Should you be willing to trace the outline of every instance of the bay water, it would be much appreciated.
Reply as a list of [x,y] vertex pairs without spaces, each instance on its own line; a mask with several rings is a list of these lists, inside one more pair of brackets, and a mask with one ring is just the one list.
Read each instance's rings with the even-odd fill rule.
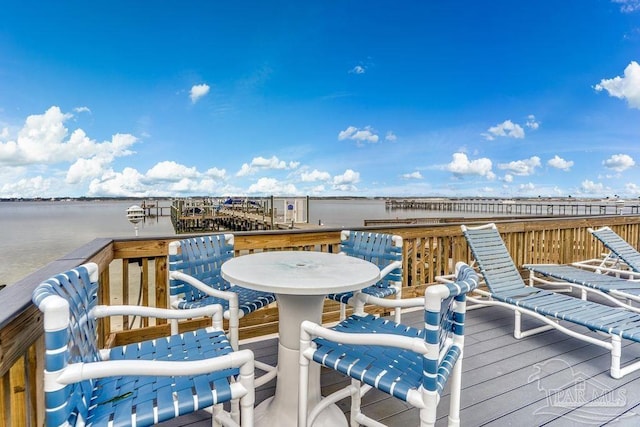
[[[13,283],[38,269],[99,237],[121,238],[135,236],[134,226],[128,221],[126,214],[129,207],[143,201],[121,200],[71,200],[62,201],[0,201],[0,285]],[[332,228],[347,228],[364,227],[364,219],[426,218],[449,217],[500,216],[499,214],[451,212],[410,209],[388,209],[383,199],[310,199],[309,204],[309,224]],[[175,235],[169,216],[147,218],[138,224],[138,234],[142,237],[166,237]],[[160,200],[159,206],[168,207],[172,203],[168,200]]]
[[[70,200],[66,201],[10,201],[0,202],[0,283],[9,285],[98,237],[135,237],[134,227],[127,219],[126,214],[129,207],[142,202],[127,200]],[[362,227],[365,219],[399,218],[427,216],[431,213],[411,211],[390,211],[386,209],[384,201],[371,199],[338,200],[332,199],[311,199],[309,206],[309,224],[322,224],[326,227],[339,228]],[[138,224],[138,234],[142,237],[172,236],[175,235],[169,216],[147,218]],[[170,201],[161,201],[159,206],[170,206]]]

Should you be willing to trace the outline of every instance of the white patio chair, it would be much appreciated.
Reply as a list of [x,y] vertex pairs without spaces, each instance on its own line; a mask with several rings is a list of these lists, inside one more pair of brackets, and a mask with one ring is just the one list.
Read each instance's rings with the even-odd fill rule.
[[[445,385],[449,382],[451,391],[449,415],[449,425],[460,425],[459,415],[461,382],[461,366],[464,343],[465,294],[476,288],[478,282],[476,273],[463,262],[456,265],[457,277],[455,282],[444,285],[433,285],[427,288],[424,298],[403,299],[403,304],[422,305],[424,309],[425,329],[414,328],[370,315],[360,316],[355,314],[330,329],[306,320],[301,324],[299,402],[298,426],[311,426],[316,418],[327,406],[347,397],[351,397],[351,425],[378,426],[382,425],[363,413],[360,406],[362,395],[371,389],[375,388],[420,409],[420,426],[433,426],[436,419],[436,408]],[[353,378],[350,385],[325,397],[313,408],[308,408],[307,397],[310,360]]]
[[401,236],[381,233],[359,231],[343,230],[341,234],[340,253],[360,258],[376,264],[381,269],[380,280],[376,283],[359,291],[327,295],[327,298],[341,303],[340,308],[340,320],[346,319],[346,306],[354,307],[356,313],[363,314],[365,305],[370,304],[394,309],[395,321],[399,323],[401,319],[401,309],[394,301],[386,298],[393,295],[397,301],[402,298],[402,249],[403,241]]
[[[33,302],[44,314],[45,343],[46,347],[44,381],[46,426],[90,425],[147,426],[199,410],[213,406],[213,425],[238,426],[253,426],[254,374],[253,354],[250,350],[234,351],[222,329],[222,310],[219,304],[192,310],[176,310],[124,305],[110,306],[98,305],[98,268],[95,263],[89,263],[51,278],[39,285],[33,293]],[[212,316],[213,327],[106,349],[98,348],[98,318],[118,315],[173,318]],[[224,402],[231,402],[231,412],[223,410]]]

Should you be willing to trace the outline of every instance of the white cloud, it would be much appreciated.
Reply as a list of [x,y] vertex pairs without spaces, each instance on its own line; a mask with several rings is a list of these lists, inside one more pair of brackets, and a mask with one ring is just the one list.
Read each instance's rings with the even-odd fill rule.
[[91,113],[91,111],[88,107],[84,106],[80,106],[82,107],[77,107],[72,110],[77,113],[82,113],[84,112]]
[[337,190],[344,191],[354,191],[358,189],[354,186],[360,181],[360,174],[348,168],[342,175],[338,175],[334,176],[333,181],[333,188]]
[[46,179],[41,176],[35,176],[37,177],[23,178],[3,183],[0,187],[0,194],[4,197],[37,197],[46,196],[49,192],[53,185],[50,179]]
[[540,124],[536,119],[534,115],[530,115],[527,117],[526,126],[533,130],[537,130],[539,128]]
[[274,156],[270,158],[265,158],[260,156],[253,159],[250,164],[244,163],[241,168],[236,174],[236,176],[245,176],[253,174],[260,170],[264,170],[268,169],[273,170],[295,169],[299,166],[299,162],[289,162],[288,164]]
[[414,171],[414,172],[403,174],[402,177],[404,179],[423,179],[423,178],[422,174],[418,171]]
[[310,172],[301,172],[301,180],[304,182],[328,181],[331,179],[331,175],[327,172],[321,171],[315,169]]
[[137,170],[127,167],[120,173],[112,170],[108,171],[100,178],[93,179],[89,185],[88,196],[109,196],[132,197],[144,197],[149,194],[143,190],[145,186],[141,184],[144,178]]
[[492,171],[492,163],[490,159],[486,158],[482,158],[470,161],[465,153],[454,153],[452,162],[446,165],[445,169],[457,175],[478,175],[487,177],[489,179],[494,179],[495,175]]
[[247,192],[251,194],[261,194],[268,195],[272,194],[287,195],[292,195],[297,193],[297,189],[293,184],[287,183],[282,183],[277,180],[273,178],[261,177],[263,178],[259,178],[257,182],[253,184],[248,188]]
[[632,183],[627,183],[625,186],[625,188],[626,192],[635,195],[640,195],[640,187],[638,184]]
[[314,187],[313,187],[309,190],[310,194],[318,195],[322,195],[324,194],[326,190],[324,185],[319,185]]
[[572,161],[568,161],[562,158],[557,155],[555,155],[552,159],[548,160],[547,164],[552,167],[558,169],[565,171],[569,171],[574,164],[574,162]]
[[67,172],[65,182],[68,184],[78,184],[86,181],[90,179],[98,177],[102,175],[108,167],[110,162],[101,157],[96,156],[89,159],[79,159],[73,164],[69,168]]
[[190,91],[190,97],[191,101],[195,104],[199,99],[208,94],[210,90],[210,86],[206,84],[193,85]]
[[353,126],[349,126],[348,128],[343,131],[339,132],[338,137],[339,140],[343,140],[348,139],[357,141],[359,143],[363,142],[376,143],[379,141],[379,136],[368,126],[363,129],[360,129]]
[[394,132],[388,131],[385,136],[385,140],[392,142],[394,142],[397,140],[397,136],[393,133]]
[[536,188],[534,184],[530,182],[528,183],[519,185],[518,190],[521,192],[525,192],[525,193],[533,191]]
[[195,178],[200,176],[195,167],[187,167],[181,164],[179,164],[173,161],[162,161],[153,166],[145,175],[146,178],[157,181],[164,181],[177,182],[184,178]]
[[640,109],[640,66],[636,61],[632,61],[624,70],[624,77],[617,76],[611,79],[602,79],[600,83],[595,86],[595,90],[599,92],[605,90],[610,94],[608,95],[621,99],[625,99],[630,107]]
[[531,158],[522,160],[514,161],[508,163],[498,164],[498,168],[503,170],[507,170],[515,175],[523,176],[527,176],[532,174],[535,172],[535,168],[541,166],[540,158],[536,156],[532,156]]
[[204,174],[205,175],[212,178],[217,179],[225,179],[226,177],[226,170],[224,169],[219,169],[215,167],[207,170]]
[[612,169],[617,172],[621,172],[635,165],[633,158],[626,154],[616,154],[601,163],[607,168]]
[[602,194],[605,188],[603,184],[601,183],[595,183],[592,181],[588,180],[584,180],[581,184],[580,188],[582,192],[592,194]]
[[503,179],[506,183],[510,183],[513,182],[513,175],[506,173]]
[[626,13],[631,13],[640,10],[640,0],[612,0],[613,2],[621,5],[620,8],[621,12]]
[[134,154],[129,148],[139,140],[131,134],[115,134],[110,141],[99,143],[89,138],[82,129],[76,129],[70,134],[64,123],[70,119],[72,115],[61,111],[59,107],[53,105],[44,114],[27,116],[24,126],[19,130],[17,138],[0,144],[0,165],[14,166],[21,165],[51,165],[59,163],[70,163],[79,159],[86,159],[99,158],[94,163],[110,164],[115,158]]
[[349,70],[349,73],[354,74],[363,74],[366,72],[366,68],[360,65],[358,65]]
[[493,140],[497,137],[509,137],[519,139],[525,138],[525,132],[523,128],[518,124],[514,123],[510,120],[507,120],[502,123],[495,126],[489,128],[487,133],[481,134],[488,140]]

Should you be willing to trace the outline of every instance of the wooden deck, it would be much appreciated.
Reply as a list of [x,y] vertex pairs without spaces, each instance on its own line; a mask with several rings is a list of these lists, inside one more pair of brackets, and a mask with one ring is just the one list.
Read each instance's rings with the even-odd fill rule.
[[[630,374],[617,381],[609,376],[610,353],[605,349],[567,336],[555,330],[518,340],[513,337],[513,312],[499,307],[488,307],[468,311],[462,385],[461,420],[463,426],[547,425],[554,426],[595,425],[640,426],[640,372]],[[372,389],[363,399],[363,410],[385,424],[404,427],[417,425],[417,410],[409,408],[405,403]],[[276,340],[272,339],[245,345],[255,351],[256,357],[270,363],[276,359]],[[211,424],[208,413],[200,412],[161,425],[166,427],[177,426],[203,427]],[[347,383],[341,375],[325,370],[322,375],[322,387],[325,394]],[[624,363],[640,358],[640,345],[627,342],[622,354]],[[438,425],[446,425],[449,396],[447,392],[438,407]],[[403,314],[403,322],[417,326],[422,325],[422,311]],[[273,393],[273,382],[257,390],[256,398],[259,403]],[[349,402],[346,398],[339,406],[348,414]]]

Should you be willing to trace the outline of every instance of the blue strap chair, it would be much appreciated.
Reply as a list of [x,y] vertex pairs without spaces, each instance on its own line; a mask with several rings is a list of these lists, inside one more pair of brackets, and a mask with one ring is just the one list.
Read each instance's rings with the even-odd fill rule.
[[398,324],[401,320],[401,308],[394,302],[386,298],[394,295],[396,300],[401,299],[402,283],[402,249],[403,241],[401,236],[381,233],[358,231],[343,230],[341,234],[340,253],[360,258],[376,264],[381,270],[381,280],[374,284],[357,292],[350,292],[326,295],[329,299],[340,302],[341,320],[346,318],[346,305],[354,307],[356,313],[363,314],[365,304],[394,308],[394,319]]
[[[170,242],[169,247],[169,269],[170,307],[177,309],[187,309],[203,307],[213,304],[222,305],[224,312],[224,318],[228,320],[228,334],[232,347],[237,350],[239,341],[239,319],[246,315],[275,302],[275,294],[257,291],[231,284],[221,277],[221,267],[223,263],[234,256],[234,236],[230,234],[213,234]],[[261,385],[276,377],[276,368],[256,360],[255,366],[268,373],[257,378],[256,385]],[[172,333],[177,330],[177,322],[172,322]]]
[[[418,329],[370,315],[353,315],[329,329],[308,321],[303,322],[301,326],[299,402],[299,426],[311,426],[318,414],[328,406],[351,395],[351,425],[381,425],[363,413],[360,407],[362,395],[371,389],[375,388],[420,409],[420,426],[434,425],[436,418],[436,408],[445,385],[449,382],[451,391],[449,417],[449,425],[459,425],[460,392],[461,388],[461,366],[464,342],[465,294],[476,288],[478,282],[476,273],[464,263],[458,263],[456,267],[457,275],[455,282],[444,285],[434,285],[427,288],[424,298],[403,299],[403,305],[424,306],[424,329]],[[313,408],[308,408],[307,395],[309,365],[311,361],[337,371],[352,378],[351,385],[324,398]]]
[[[640,343],[640,314],[631,311],[573,297],[532,286],[526,286],[505,245],[495,224],[491,223],[475,227],[461,226],[465,238],[486,285],[489,291],[479,289],[474,292],[484,297],[478,298],[469,297],[468,301],[488,305],[496,305],[506,307],[514,311],[515,317],[514,337],[518,339],[554,328],[568,335],[605,348],[611,352],[611,362],[610,373],[613,378],[621,378],[625,375],[640,369],[640,360],[621,367],[622,338]],[[523,313],[546,323],[544,325],[523,331],[521,327],[521,317]],[[564,322],[585,327],[608,338],[610,342],[564,327]],[[439,277],[438,281],[446,281],[446,277]]]
[[[46,426],[90,425],[147,426],[201,409],[213,406],[213,425],[240,425],[249,426],[253,425],[254,379],[253,353],[248,350],[234,352],[222,328],[222,310],[219,304],[199,309],[181,311],[134,306],[112,306],[98,305],[98,268],[95,263],[89,263],[54,277],[40,284],[33,293],[33,302],[44,314],[45,344],[46,348],[44,381],[46,420]],[[213,316],[213,327],[107,349],[98,349],[98,318],[117,315],[132,315],[170,318],[204,316]],[[231,412],[224,411],[223,404],[232,401]]]
[[[598,229],[589,228],[588,231],[610,251],[602,261],[600,267],[606,267],[613,264],[613,272],[619,274],[623,274],[631,272],[636,273],[640,273],[640,252],[609,227],[603,227]],[[639,274],[633,275],[637,280]],[[616,270],[623,270],[622,272]]]

